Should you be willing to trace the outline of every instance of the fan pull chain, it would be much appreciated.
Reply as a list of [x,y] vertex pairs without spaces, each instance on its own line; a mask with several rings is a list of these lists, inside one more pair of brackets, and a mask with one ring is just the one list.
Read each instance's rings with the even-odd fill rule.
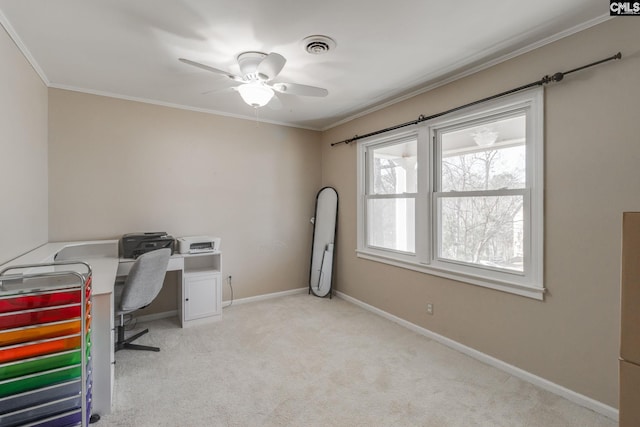
[[258,107],[254,107],[255,113],[256,127],[259,127],[259,109]]

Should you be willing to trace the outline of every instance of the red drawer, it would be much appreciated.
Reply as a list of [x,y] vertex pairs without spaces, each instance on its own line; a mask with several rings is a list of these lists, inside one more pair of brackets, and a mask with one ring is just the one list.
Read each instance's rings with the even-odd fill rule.
[[61,321],[76,318],[81,316],[81,304],[76,304],[67,306],[22,311],[9,313],[0,315],[0,329],[8,329],[37,324]]
[[75,290],[70,290],[45,293],[32,294],[9,297],[0,299],[0,313],[13,312],[39,308],[72,304],[81,302],[82,292],[79,289]]

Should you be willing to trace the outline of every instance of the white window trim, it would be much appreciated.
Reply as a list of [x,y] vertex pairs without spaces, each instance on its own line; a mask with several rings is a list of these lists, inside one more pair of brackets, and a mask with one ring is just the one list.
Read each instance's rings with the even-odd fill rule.
[[[372,137],[358,142],[357,159],[358,189],[357,210],[357,254],[359,258],[380,262],[420,272],[540,300],[544,298],[545,289],[543,283],[543,187],[544,181],[543,165],[544,153],[543,130],[543,88],[536,88],[504,97],[462,110],[377,138]],[[533,203],[534,209],[524,209],[525,224],[532,229],[524,231],[528,234],[527,260],[530,264],[524,274],[490,270],[437,259],[433,256],[436,252],[433,211],[437,196],[433,194],[432,180],[435,155],[433,137],[433,130],[517,109],[527,109],[529,116],[527,123],[527,141],[535,141],[526,145],[527,186],[524,192],[525,204]],[[427,165],[429,172],[419,175],[418,194],[415,199],[416,219],[426,214],[432,221],[416,221],[416,254],[411,254],[366,246],[366,187],[367,183],[365,154],[368,148],[404,139],[412,136],[418,136],[418,165]],[[429,189],[427,198],[424,189]]]
[[[366,212],[366,204],[369,199],[413,199],[417,206],[419,197],[417,193],[387,194],[368,194],[370,183],[367,178],[363,174],[364,179],[362,185],[359,200],[360,205],[358,209],[362,209],[363,216],[359,223],[360,236],[358,240],[363,242],[363,246],[367,245],[366,226],[368,219]],[[388,138],[381,138],[376,140],[375,147],[384,147],[385,145],[398,144],[417,139],[416,131],[405,131],[403,132],[390,134]],[[415,259],[415,255],[411,253],[399,250],[385,248],[381,248],[374,246],[367,246],[376,252],[387,253],[392,253],[394,258],[406,261],[411,261]],[[364,153],[358,152],[358,156],[362,156],[362,171],[373,167],[373,159],[366,159]],[[360,160],[358,163],[358,171],[360,171]],[[365,164],[368,160],[369,164]]]

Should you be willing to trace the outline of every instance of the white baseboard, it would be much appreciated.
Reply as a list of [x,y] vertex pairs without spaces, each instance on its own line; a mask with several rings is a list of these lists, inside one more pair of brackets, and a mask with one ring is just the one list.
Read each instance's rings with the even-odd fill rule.
[[617,422],[619,417],[619,410],[589,397],[576,392],[519,368],[441,335],[407,321],[398,317],[347,295],[341,292],[336,291],[335,295],[343,299],[381,316],[413,331],[453,349],[461,352],[482,362],[508,373],[514,376],[567,399],[581,406],[585,407],[605,416]]
[[[233,305],[253,302],[290,295],[306,292],[308,291],[308,287],[303,287],[305,288],[300,288],[284,291],[260,295],[238,299],[233,299]],[[227,300],[223,302],[223,306],[228,306],[231,301]]]
[[[241,304],[253,302],[290,295],[301,293],[308,291],[308,287],[307,287],[284,291],[260,295],[233,300],[233,304]],[[135,318],[140,322],[144,322],[177,316],[178,316],[178,310],[167,311],[138,316]],[[223,308],[227,307],[230,301],[228,300],[223,301]]]
[[149,314],[135,317],[139,322],[145,322],[150,321],[177,316],[178,314],[177,310],[173,310],[169,311]]

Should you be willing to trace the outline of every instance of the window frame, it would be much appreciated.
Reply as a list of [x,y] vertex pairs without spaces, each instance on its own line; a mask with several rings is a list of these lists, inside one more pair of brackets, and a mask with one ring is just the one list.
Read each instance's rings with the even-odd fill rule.
[[[540,87],[516,93],[470,107],[382,136],[367,138],[358,142],[357,157],[358,194],[357,205],[357,243],[356,254],[360,258],[376,261],[454,280],[524,296],[540,300],[544,298],[543,270],[544,152],[544,117],[543,113],[544,89]],[[454,195],[436,191],[440,172],[438,133],[458,127],[463,128],[478,122],[507,117],[521,111],[526,114],[525,159],[525,186],[521,189],[493,190],[457,193],[455,196],[493,193],[502,195],[517,194],[523,196],[524,267],[522,273],[488,266],[480,266],[446,259],[438,258],[438,200]],[[369,175],[368,153],[379,147],[403,142],[413,137],[418,139],[418,179],[415,197],[415,254],[374,247],[367,244],[367,201],[372,197],[368,192]]]
[[[362,190],[360,193],[362,196],[361,207],[364,214],[361,221],[362,225],[357,228],[361,231],[359,241],[362,240],[367,247],[377,252],[391,253],[399,259],[410,261],[415,259],[415,253],[395,249],[385,248],[368,244],[368,235],[366,231],[369,219],[367,207],[369,200],[400,199],[413,199],[415,212],[416,222],[414,229],[416,229],[416,237],[418,223],[417,218],[418,208],[417,206],[420,183],[418,181],[418,193],[375,194],[371,192],[372,180],[370,175],[365,175]],[[368,148],[373,149],[391,146],[397,144],[401,144],[418,139],[414,132],[401,132],[403,133],[390,135],[389,138],[380,139],[376,144],[369,145]],[[363,168],[367,170],[373,169],[373,156],[368,155],[369,149],[366,153],[362,153]]]

